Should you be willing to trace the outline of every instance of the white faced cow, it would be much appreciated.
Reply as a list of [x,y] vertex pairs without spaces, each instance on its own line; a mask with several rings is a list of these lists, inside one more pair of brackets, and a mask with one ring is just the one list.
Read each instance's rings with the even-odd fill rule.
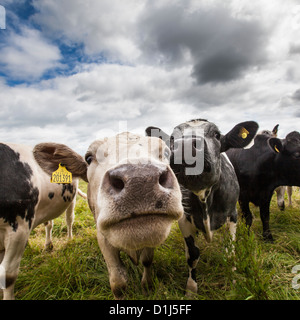
[[[251,141],[257,130],[258,126],[255,122],[245,122],[237,125],[223,137],[216,125],[203,119],[199,119],[186,122],[175,127],[173,133],[169,136],[158,128],[150,127],[146,129],[146,134],[158,136],[169,142],[172,153],[170,163],[180,184],[183,195],[184,216],[179,222],[179,226],[185,241],[186,256],[189,269],[189,276],[186,287],[187,295],[197,293],[196,268],[201,252],[194,241],[198,230],[202,231],[207,241],[211,242],[213,231],[219,228],[227,222],[233,239],[235,238],[235,227],[237,220],[236,206],[239,195],[239,184],[233,166],[224,152],[230,148],[240,148],[245,146]],[[194,170],[197,165],[198,169]]]
[[155,138],[144,137],[129,133],[123,133],[116,136],[93,142],[88,149],[85,157],[86,163],[80,157],[74,157],[72,150],[68,150],[57,160],[56,155],[59,151],[60,146],[53,144],[41,144],[36,146],[34,152],[36,159],[43,169],[50,174],[61,160],[75,176],[87,175],[88,185],[87,195],[90,208],[94,215],[97,228],[97,239],[108,268],[110,285],[115,298],[122,298],[127,282],[126,270],[120,258],[120,250],[126,251],[136,264],[140,258],[145,270],[142,279],[142,286],[151,286],[152,281],[150,271],[155,247],[159,245],[167,238],[173,221],[178,220],[183,214],[180,188],[176,178],[169,165],[170,150],[162,140]]
[[[31,148],[26,146],[14,144],[6,144],[0,143],[0,251],[0,284],[4,289],[3,299],[14,299],[14,285],[16,280],[21,259],[31,231],[37,226],[42,223],[46,223],[57,217],[67,210],[66,216],[68,222],[69,236],[71,233],[71,227],[73,220],[73,212],[76,193],[77,191],[78,179],[73,179],[73,183],[69,184],[56,184],[50,182],[50,176],[42,170],[35,159]],[[61,146],[60,150],[52,148],[51,151],[57,152],[56,157],[59,158],[61,152],[65,152],[70,150],[65,146]],[[45,228],[47,233],[46,242],[46,246],[50,245],[51,238],[50,233],[51,229],[49,226]],[[74,153],[73,157],[84,161],[82,157]],[[58,164],[57,167],[53,167],[53,171],[57,170]],[[87,169],[84,164],[82,169]],[[40,155],[36,150],[36,156]]]

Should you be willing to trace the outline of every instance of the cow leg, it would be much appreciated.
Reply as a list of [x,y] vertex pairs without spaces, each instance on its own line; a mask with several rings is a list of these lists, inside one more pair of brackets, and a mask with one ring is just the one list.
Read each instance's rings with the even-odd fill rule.
[[239,202],[243,216],[245,219],[246,225],[249,227],[251,227],[253,219],[252,214],[249,207],[249,201],[240,200]]
[[292,186],[288,186],[287,189],[288,199],[289,207],[292,207],[292,198],[293,188]]
[[54,220],[49,220],[48,222],[44,223],[45,227],[46,237],[45,246],[45,250],[50,251],[53,249],[52,237],[53,221]]
[[[271,233],[269,224],[270,214],[269,208],[270,204],[270,201],[267,201],[260,205],[260,215],[263,227],[263,236],[264,240],[268,241],[273,242],[273,238]],[[271,200],[271,197],[270,198]]]
[[285,208],[284,196],[286,189],[286,187],[284,186],[280,186],[275,189],[275,191],[277,194],[277,204],[280,210],[283,211]]
[[144,270],[142,279],[141,284],[145,292],[146,292],[146,289],[151,288],[153,283],[151,269],[151,267],[154,255],[154,248],[144,248],[141,254],[141,261],[144,267]]
[[127,275],[126,270],[120,258],[120,250],[114,247],[105,239],[103,235],[98,232],[97,235],[98,243],[106,263],[109,275],[109,279],[111,288],[114,295],[115,299],[122,299],[125,290],[127,285]]
[[227,224],[231,237],[232,241],[235,241],[236,237],[236,229],[237,225],[236,227],[237,221],[237,212],[235,211],[231,216],[227,218]]
[[196,246],[195,241],[196,232],[197,232],[195,225],[188,221],[185,215],[179,221],[179,226],[185,242],[185,253],[188,265],[189,270],[189,274],[186,286],[186,295],[191,296],[196,293],[198,289],[196,279],[196,267],[199,261],[200,251],[198,247]]
[[74,211],[76,203],[76,198],[74,198],[74,199],[68,208],[67,207],[66,214],[66,221],[68,234],[68,238],[71,239],[72,239],[73,235],[72,234],[72,228],[74,220]]
[[6,250],[2,250],[1,252],[0,250],[0,297],[1,301],[3,299],[3,295],[2,288],[4,284],[5,280],[4,281],[5,274],[3,274],[4,271],[2,267],[1,269],[1,263],[4,257],[5,251]]
[[[233,213],[233,214],[227,218],[227,222],[226,223],[229,230],[231,236],[231,240],[230,244],[231,246],[230,250],[228,258],[229,257],[234,257],[235,255],[235,247],[233,242],[236,240],[237,219],[237,213],[235,209]],[[232,268],[233,273],[236,269],[235,262]],[[228,252],[227,249],[226,252]],[[235,279],[234,282],[235,284]]]
[[5,246],[5,251],[3,259],[0,266],[1,271],[5,275],[0,275],[2,278],[5,277],[5,289],[3,289],[3,300],[14,300],[14,288],[18,273],[20,264],[30,233],[30,229],[26,226],[22,227],[19,223],[18,229],[15,231],[10,231],[6,237],[4,242]]

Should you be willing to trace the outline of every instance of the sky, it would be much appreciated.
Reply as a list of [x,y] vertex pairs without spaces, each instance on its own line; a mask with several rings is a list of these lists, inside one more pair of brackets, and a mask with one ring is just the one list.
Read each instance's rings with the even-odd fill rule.
[[38,143],[49,141],[65,144],[83,155],[93,140],[127,131],[142,134],[147,126],[158,126],[170,134],[175,126],[185,121],[198,118],[207,119],[217,125],[224,135],[236,124],[248,120],[257,121],[261,129],[271,129],[279,123],[279,137],[283,138],[293,130],[300,131],[300,0],[180,0],[0,0],[0,5],[5,8],[6,28],[0,30],[0,141],[26,144],[33,146]]

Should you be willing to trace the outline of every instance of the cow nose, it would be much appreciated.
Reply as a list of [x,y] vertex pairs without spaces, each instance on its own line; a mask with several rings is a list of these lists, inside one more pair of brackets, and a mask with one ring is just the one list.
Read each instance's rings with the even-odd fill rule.
[[195,160],[202,154],[203,156],[204,150],[204,145],[205,143],[204,138],[200,137],[190,137],[188,138],[184,138],[175,140],[174,143],[173,153],[174,159],[174,163],[177,164],[184,164],[191,165],[195,164]]
[[166,189],[170,189],[174,187],[175,180],[170,168],[164,165],[154,165],[150,164],[144,165],[136,165],[126,164],[113,169],[108,170],[104,177],[102,187],[111,194],[131,193],[134,194],[142,191],[146,189],[153,189],[159,187],[161,190]]

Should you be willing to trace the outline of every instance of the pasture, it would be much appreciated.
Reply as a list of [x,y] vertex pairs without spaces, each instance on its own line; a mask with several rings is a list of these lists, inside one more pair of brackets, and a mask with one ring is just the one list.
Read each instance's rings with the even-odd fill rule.
[[[207,245],[202,234],[198,234],[197,241],[201,252],[197,270],[198,293],[193,299],[206,300],[300,300],[300,290],[292,289],[292,280],[296,275],[292,273],[292,268],[296,265],[300,265],[300,191],[294,187],[293,202],[293,207],[281,212],[277,207],[275,195],[272,199],[270,225],[275,240],[273,244],[263,242],[262,237],[262,227],[257,208],[251,205],[251,209],[255,216],[252,228],[249,235],[240,218],[235,246],[236,255],[229,254],[232,248],[226,227],[222,228],[214,233],[214,241]],[[77,197],[73,230],[73,239],[68,241],[64,214],[54,221],[53,236],[54,249],[50,252],[44,251],[45,229],[43,225],[38,226],[32,233],[21,262],[20,272],[15,287],[15,293],[16,299],[23,300],[38,299],[45,300],[65,300],[92,299],[109,300],[113,299],[108,279],[107,268],[97,243],[95,222],[86,202],[82,197]],[[156,250],[153,264],[154,284],[152,291],[146,297],[143,293],[140,283],[142,272],[142,265],[136,267],[125,254],[121,254],[128,271],[129,285],[125,298],[131,300],[142,300],[146,299],[159,300],[182,300],[186,299],[184,290],[188,273],[187,263],[185,259],[183,239],[180,233],[177,223],[174,223],[170,235],[165,243]],[[86,192],[86,186],[85,182],[80,182],[80,189]],[[236,266],[236,271],[232,272],[232,265]]]

